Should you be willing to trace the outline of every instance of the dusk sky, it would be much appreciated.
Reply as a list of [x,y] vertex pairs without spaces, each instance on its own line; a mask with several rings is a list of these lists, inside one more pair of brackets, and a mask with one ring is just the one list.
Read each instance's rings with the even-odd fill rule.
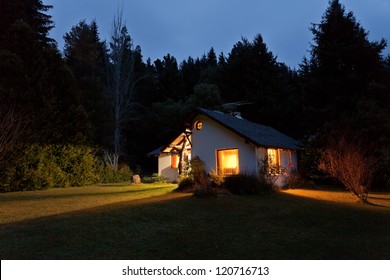
[[[96,19],[102,39],[109,41],[113,17],[122,6],[129,33],[133,40],[135,45],[140,45],[144,60],[150,57],[152,62],[158,58],[162,59],[168,53],[176,57],[179,63],[190,56],[194,58],[199,57],[214,47],[217,56],[221,51],[226,55],[230,52],[234,44],[246,36],[251,42],[256,34],[261,34],[270,51],[276,55],[278,60],[293,68],[298,66],[304,56],[308,56],[312,34],[309,30],[311,23],[319,23],[323,14],[328,6],[328,0],[163,0],[66,0],[43,0],[43,4],[55,6],[48,13],[52,15],[56,27],[52,30],[51,35],[57,42],[61,52],[63,48],[63,35],[81,20],[86,19],[88,23]],[[370,40],[390,39],[390,0],[341,0],[347,11],[353,11],[357,19],[369,34]],[[385,50],[386,55],[390,53],[390,47]]]

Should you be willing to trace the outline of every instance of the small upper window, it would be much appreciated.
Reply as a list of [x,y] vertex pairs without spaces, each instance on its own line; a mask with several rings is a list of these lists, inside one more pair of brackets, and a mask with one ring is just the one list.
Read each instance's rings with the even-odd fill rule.
[[194,128],[197,130],[201,130],[203,126],[203,123],[200,121],[196,121],[194,124]]

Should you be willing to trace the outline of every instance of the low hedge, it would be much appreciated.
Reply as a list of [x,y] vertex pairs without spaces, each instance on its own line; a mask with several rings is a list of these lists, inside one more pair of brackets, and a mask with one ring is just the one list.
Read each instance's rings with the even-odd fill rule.
[[241,195],[250,194],[254,194],[267,193],[272,191],[272,185],[265,180],[256,176],[249,175],[243,174],[236,174],[238,175],[233,175],[225,177],[223,184],[222,182],[222,187],[230,191],[231,193]]

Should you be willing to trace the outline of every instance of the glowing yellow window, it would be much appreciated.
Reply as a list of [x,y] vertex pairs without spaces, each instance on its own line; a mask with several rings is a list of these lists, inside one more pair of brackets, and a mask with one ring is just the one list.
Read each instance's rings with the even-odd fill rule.
[[280,172],[280,153],[278,149],[267,149],[268,157],[268,168],[270,173],[273,174],[279,174]]
[[218,174],[221,175],[225,176],[229,175],[238,174],[239,172],[239,164],[238,153],[238,149],[226,149],[224,150],[218,150],[217,153],[217,164]]
[[171,155],[171,168],[173,169],[177,169],[179,165],[179,155],[173,154],[175,155]]

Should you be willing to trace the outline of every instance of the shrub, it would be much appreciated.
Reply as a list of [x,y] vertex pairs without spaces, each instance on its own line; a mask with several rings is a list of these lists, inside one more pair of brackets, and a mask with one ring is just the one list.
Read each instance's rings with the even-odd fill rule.
[[193,195],[200,198],[211,197],[217,196],[218,192],[216,185],[210,182],[209,184],[203,185],[195,184],[193,190]]
[[231,193],[240,195],[249,194],[269,193],[272,189],[272,186],[266,179],[257,177],[252,175],[242,174],[236,174],[238,175],[233,175],[226,177],[222,186],[224,188],[230,191]]
[[195,184],[194,180],[190,177],[184,177],[186,178],[181,178],[179,181],[178,188],[176,189],[177,191],[186,192],[190,192],[194,190]]
[[132,174],[131,170],[126,165],[117,171],[111,170],[103,164],[102,160],[95,155],[94,149],[83,146],[61,145],[44,145],[32,144],[20,148],[11,161],[0,168],[0,191],[4,192],[28,190],[36,190],[57,187],[71,187],[82,186],[99,182],[118,182],[131,180]]
[[129,181],[132,179],[133,174],[129,167],[125,165],[116,170],[111,166],[109,165],[102,165],[101,169],[100,182],[105,183],[116,183],[120,182]]
[[142,182],[147,183],[166,183],[167,181],[164,177],[157,174],[158,173],[153,173],[152,176],[148,177],[150,176],[145,176],[142,178]]
[[209,182],[206,171],[205,167],[205,163],[197,156],[190,160],[190,169],[189,174],[193,179],[196,185],[207,185]]
[[319,161],[319,169],[327,173],[331,176],[340,181],[345,187],[359,198],[361,203],[367,203],[368,196],[370,189],[378,163],[378,159],[374,157],[366,146],[353,139],[348,139],[344,136],[340,137],[334,137],[330,136],[327,144],[321,152],[321,157]]

